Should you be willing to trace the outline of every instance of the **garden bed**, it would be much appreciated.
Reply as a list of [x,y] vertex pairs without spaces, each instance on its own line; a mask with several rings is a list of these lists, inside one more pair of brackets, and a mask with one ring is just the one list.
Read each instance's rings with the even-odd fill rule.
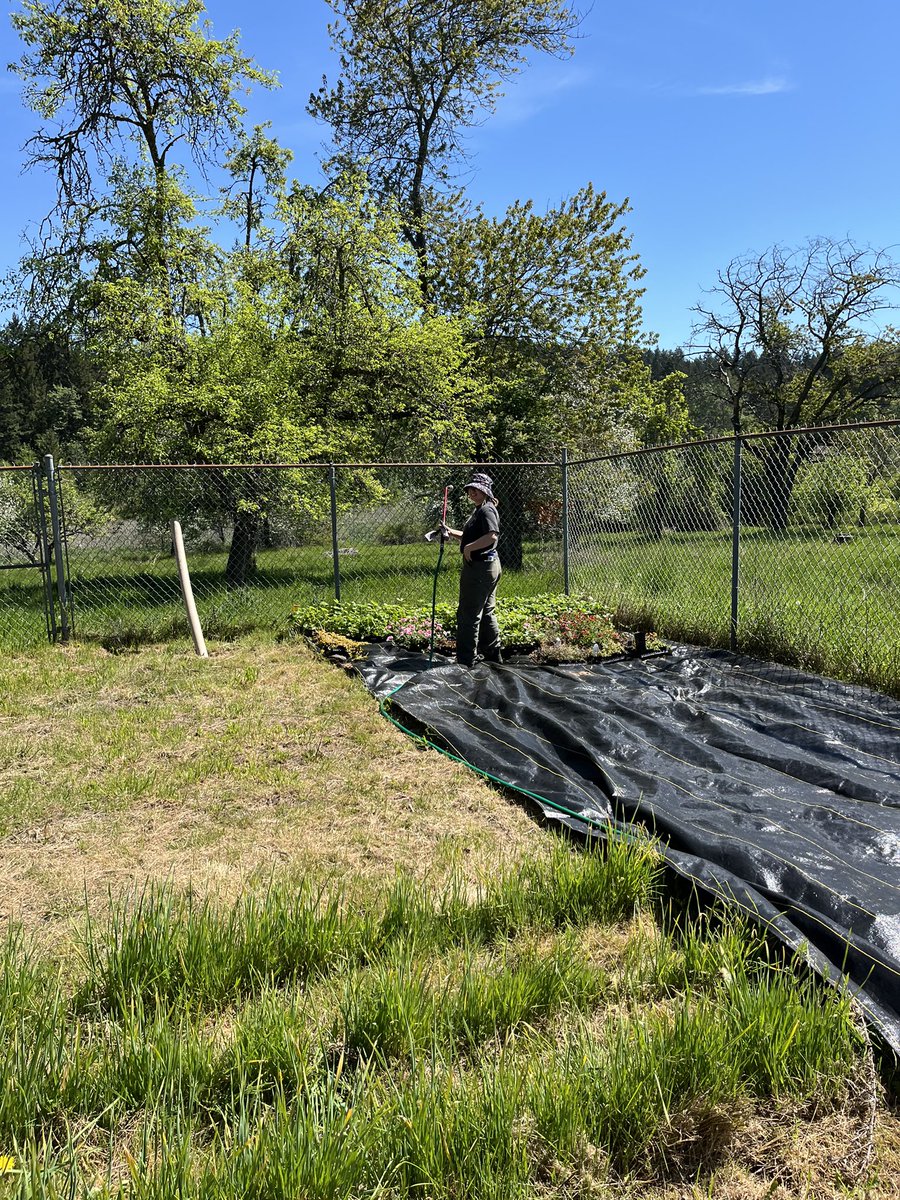
[[[527,598],[499,599],[496,606],[504,653],[547,664],[609,660],[643,652],[665,650],[665,644],[653,633],[623,631],[614,626],[611,614],[589,595],[546,594]],[[353,658],[362,656],[368,643],[385,643],[415,652],[429,649],[432,616],[430,607],[391,603],[331,601],[293,608],[290,620],[290,634],[308,638],[321,652]],[[455,653],[456,609],[441,603],[435,611],[434,648],[437,653],[451,656]]]

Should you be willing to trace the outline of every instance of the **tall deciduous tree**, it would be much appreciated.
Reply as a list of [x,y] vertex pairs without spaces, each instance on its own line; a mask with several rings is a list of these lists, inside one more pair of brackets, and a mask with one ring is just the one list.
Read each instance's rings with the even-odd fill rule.
[[[793,249],[776,246],[760,255],[738,257],[721,273],[708,301],[696,306],[695,343],[713,357],[730,403],[733,432],[745,432],[749,417],[769,428],[788,431],[812,425],[870,418],[892,406],[900,393],[900,335],[893,327],[875,328],[887,312],[897,311],[900,268],[886,252],[857,246],[851,241],[819,238]],[[765,460],[760,508],[769,524],[781,529],[786,524],[794,480],[804,455],[803,438],[783,438],[751,449]]]
[[503,82],[520,70],[529,51],[566,54],[579,19],[567,0],[327,0],[338,18],[329,28],[341,62],[341,75],[333,87],[324,78],[321,89],[310,97],[309,112],[331,125],[338,157],[345,165],[366,161],[379,193],[398,200],[407,239],[416,252],[425,295],[429,290],[429,221],[452,188],[454,173],[465,159],[465,133],[493,110]]
[[[640,280],[643,273],[623,222],[628,203],[616,204],[588,185],[559,206],[538,214],[531,202],[515,202],[502,218],[489,218],[479,211],[446,226],[436,251],[435,304],[460,318],[468,329],[476,364],[492,395],[476,447],[479,458],[493,461],[558,454],[560,446],[597,447],[615,428],[645,421],[651,391],[648,371],[641,359]],[[511,518],[505,522],[504,555],[510,566],[520,565],[523,498],[513,478],[504,490],[504,505]]]
[[41,165],[53,171],[57,185],[57,205],[43,229],[44,239],[27,265],[45,301],[75,293],[84,268],[98,278],[139,277],[168,292],[173,311],[191,304],[184,298],[198,265],[188,260],[200,249],[202,261],[206,247],[188,232],[196,214],[195,199],[185,184],[185,167],[190,161],[202,174],[234,144],[244,110],[239,96],[252,82],[269,86],[275,81],[239,50],[237,33],[218,41],[201,22],[205,10],[201,0],[28,0],[11,19],[27,50],[12,67],[24,81],[24,98],[43,123],[26,145],[28,165]]
[[[391,215],[373,204],[359,176],[340,178],[326,194],[298,188],[281,200],[281,234],[252,251],[253,271],[249,273],[244,245],[223,266],[221,285],[226,302],[218,314],[212,308],[204,331],[187,331],[173,345],[165,322],[148,313],[145,327],[155,340],[129,340],[116,355],[106,393],[108,416],[95,452],[139,461],[250,462],[426,457],[467,444],[469,412],[478,412],[479,382],[472,377],[463,331],[458,322],[420,310],[408,269],[411,256]],[[245,473],[226,477],[230,488],[215,497],[234,529],[226,572],[229,584],[240,585],[253,573],[258,540],[273,498],[271,481]],[[292,485],[291,475],[279,475],[279,487]],[[133,301],[130,293],[119,287],[125,306]]]
[[870,416],[894,398],[900,381],[900,340],[895,329],[874,330],[873,325],[886,313],[900,310],[896,289],[900,284],[900,268],[886,252],[856,246],[852,241],[819,238],[795,249],[776,246],[761,254],[738,257],[721,273],[706,302],[696,305],[695,345],[713,356],[731,405],[731,422],[735,433],[743,432],[748,412],[770,428],[782,430]]

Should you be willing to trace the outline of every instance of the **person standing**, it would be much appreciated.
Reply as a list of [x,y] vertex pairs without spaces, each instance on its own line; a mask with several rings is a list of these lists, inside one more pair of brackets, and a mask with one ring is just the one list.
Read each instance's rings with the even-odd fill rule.
[[496,663],[501,662],[500,634],[495,612],[496,594],[501,574],[501,566],[497,551],[500,528],[497,502],[493,492],[493,481],[486,473],[475,473],[465,488],[466,496],[475,508],[461,530],[442,527],[444,535],[459,541],[463,560],[461,568],[457,620],[457,662],[471,668],[478,659]]

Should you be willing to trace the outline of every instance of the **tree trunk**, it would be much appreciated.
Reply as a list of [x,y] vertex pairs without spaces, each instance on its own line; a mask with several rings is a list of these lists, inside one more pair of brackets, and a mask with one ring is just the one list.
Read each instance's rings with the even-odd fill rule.
[[503,488],[503,505],[500,511],[501,527],[500,556],[503,567],[517,571],[522,569],[524,556],[523,550],[524,532],[526,518],[521,483],[513,469]]
[[784,532],[787,526],[793,488],[800,462],[800,456],[795,452],[789,440],[776,438],[766,454],[764,464],[764,492],[762,499],[766,524],[774,531]]
[[257,513],[239,509],[235,516],[233,534],[225,574],[227,588],[234,588],[244,586],[256,572],[256,552],[259,534],[260,518]]

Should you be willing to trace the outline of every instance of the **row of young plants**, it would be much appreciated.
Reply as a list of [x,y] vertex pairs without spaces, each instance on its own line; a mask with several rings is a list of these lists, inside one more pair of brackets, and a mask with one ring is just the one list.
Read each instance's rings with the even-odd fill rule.
[[[760,937],[734,922],[651,920],[659,895],[661,864],[651,843],[612,838],[603,851],[580,853],[564,844],[472,886],[456,875],[438,889],[401,875],[387,892],[366,904],[335,887],[278,884],[227,909],[163,887],[85,929],[81,968],[72,977],[15,937],[0,954],[0,1197],[18,1196],[255,1197],[328,1200],[361,1196],[515,1198],[593,1174],[692,1172],[723,1147],[753,1103],[775,1097],[815,1095],[818,1104],[838,1103],[860,1051],[847,997],[818,989],[770,961]],[[604,951],[603,929],[623,929],[621,953]]]
[[[498,598],[496,611],[504,648],[507,653],[531,654],[541,661],[579,661],[608,658],[623,654],[633,644],[630,636],[614,627],[611,614],[590,595],[545,594],[531,597]],[[413,650],[421,650],[430,646],[432,614],[429,606],[412,606],[400,603],[328,601],[294,608],[290,618],[290,632],[314,638],[323,646],[333,645],[335,637],[358,643],[382,642]],[[453,651],[457,609],[440,603],[435,609],[435,645],[439,652]],[[652,647],[661,644],[651,636],[648,644]]]

